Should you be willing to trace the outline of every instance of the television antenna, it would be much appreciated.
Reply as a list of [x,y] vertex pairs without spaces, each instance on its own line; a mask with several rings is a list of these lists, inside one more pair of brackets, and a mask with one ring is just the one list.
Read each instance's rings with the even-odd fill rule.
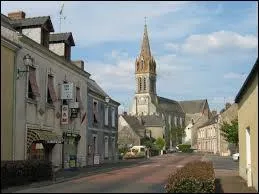
[[59,14],[60,24],[59,22],[60,26],[59,25],[60,28],[60,33],[61,31],[62,20],[65,20],[66,18],[67,17],[63,15],[64,3],[63,3],[61,7],[61,11],[60,9]]

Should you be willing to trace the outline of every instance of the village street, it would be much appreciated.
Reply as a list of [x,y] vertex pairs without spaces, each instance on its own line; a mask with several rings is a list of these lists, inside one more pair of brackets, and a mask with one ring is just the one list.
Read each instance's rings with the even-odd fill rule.
[[59,193],[61,192],[68,193],[79,192],[77,193],[94,192],[100,192],[104,193],[111,192],[153,192],[158,193],[165,192],[163,188],[166,182],[168,175],[173,172],[178,168],[193,160],[201,160],[203,155],[193,154],[168,154],[162,156],[154,157],[140,163],[135,166],[131,167],[125,167],[121,169],[115,169],[104,173],[100,172],[97,174],[84,177],[65,182],[38,188],[32,188],[24,190],[16,191],[22,193],[34,193],[46,192],[50,193],[55,192]]

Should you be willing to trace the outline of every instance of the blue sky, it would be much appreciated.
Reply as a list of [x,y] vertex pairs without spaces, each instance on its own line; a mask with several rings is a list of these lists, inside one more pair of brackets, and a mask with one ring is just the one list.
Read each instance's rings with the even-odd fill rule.
[[[69,1],[64,3],[63,15],[67,17],[62,23],[61,32],[72,32],[76,45],[72,50],[72,59],[76,60],[80,59],[85,61],[85,68],[106,92],[113,98],[122,104],[119,110],[127,110],[132,101],[135,90],[134,65],[135,60],[140,51],[140,45],[142,40],[144,27],[144,17],[146,16],[151,47],[151,51],[157,63],[157,92],[159,96],[179,100],[208,99],[209,105],[211,109],[221,110],[227,101],[232,102],[252,67],[258,55],[258,7],[257,2],[247,1],[190,2],[186,1],[146,2],[129,1],[125,2],[105,2]],[[44,2],[40,1],[28,2],[1,1],[1,13],[6,14],[13,11],[22,10],[26,13],[26,17],[32,17],[50,15],[55,31],[60,33],[58,13],[63,2]]]

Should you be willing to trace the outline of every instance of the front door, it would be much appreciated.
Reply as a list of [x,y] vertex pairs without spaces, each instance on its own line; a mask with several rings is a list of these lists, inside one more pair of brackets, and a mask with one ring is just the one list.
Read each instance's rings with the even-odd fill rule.
[[247,179],[247,183],[249,187],[252,186],[252,180],[251,165],[251,142],[250,137],[251,139],[250,134],[250,128],[247,128],[246,131],[246,160],[247,164],[246,165]]

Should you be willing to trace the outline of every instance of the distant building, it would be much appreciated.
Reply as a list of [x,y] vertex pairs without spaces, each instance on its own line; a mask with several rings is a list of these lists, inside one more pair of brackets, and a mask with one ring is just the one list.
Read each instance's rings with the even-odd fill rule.
[[236,96],[235,101],[238,105],[238,115],[239,137],[239,152],[240,156],[239,167],[239,172],[240,176],[244,178],[247,182],[248,186],[253,186],[258,192],[258,57],[252,69],[244,83]]
[[[166,144],[165,149],[167,149],[178,144],[177,138],[172,136],[172,130],[175,130],[175,128],[184,128],[190,123],[186,123],[186,115],[190,109],[190,115],[196,114],[203,115],[208,118],[210,112],[207,100],[190,101],[186,101],[180,102],[162,97],[158,96],[156,87],[157,73],[156,74],[157,65],[155,60],[151,53],[150,45],[148,35],[147,29],[147,25],[145,25],[143,39],[140,53],[135,62],[135,74],[136,90],[131,109],[129,114],[137,119],[141,118],[144,122],[143,124],[147,131],[151,131],[151,135],[156,138],[160,137],[165,139]],[[119,131],[121,131],[120,127],[124,127],[126,121],[122,115],[122,119],[118,122],[124,122],[124,124],[119,124]],[[183,110],[186,108],[187,111]]]

